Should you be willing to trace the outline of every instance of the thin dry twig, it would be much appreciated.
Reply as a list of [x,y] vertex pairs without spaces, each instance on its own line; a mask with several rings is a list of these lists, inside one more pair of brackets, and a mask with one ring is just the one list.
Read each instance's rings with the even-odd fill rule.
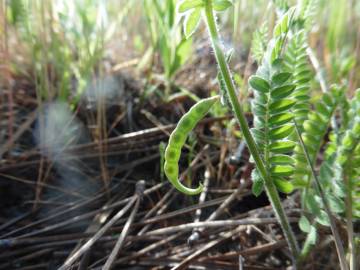
[[172,270],[180,270],[184,269],[194,260],[210,249],[221,243],[225,241],[229,238],[237,234],[247,228],[243,226],[239,226],[239,227],[232,231],[220,234],[219,238],[208,243],[203,247],[199,249],[198,250],[188,257],[178,265],[172,268]]
[[122,209],[107,223],[91,238],[71,257],[58,269],[60,270],[64,270],[69,269],[74,262],[82,255],[92,246],[93,246],[96,241],[113,225],[131,208],[136,201],[138,196],[134,195],[125,207]]
[[[227,227],[245,225],[250,225],[257,224],[255,225],[265,224],[269,224],[278,223],[277,218],[247,218],[239,220],[222,220],[212,221],[198,222],[183,224],[175,226],[170,226],[166,228],[159,229],[151,231],[144,235],[162,235],[176,232],[181,231],[186,231],[191,230],[197,228],[201,228],[205,227],[209,228],[220,227]],[[289,222],[295,222],[299,219],[295,218],[289,218]]]
[[122,247],[124,243],[124,241],[129,231],[131,225],[139,208],[140,202],[142,200],[143,194],[145,187],[145,181],[139,181],[136,186],[136,201],[135,206],[130,215],[128,220],[125,225],[116,244],[102,269],[105,270],[110,270],[115,260],[117,255]]

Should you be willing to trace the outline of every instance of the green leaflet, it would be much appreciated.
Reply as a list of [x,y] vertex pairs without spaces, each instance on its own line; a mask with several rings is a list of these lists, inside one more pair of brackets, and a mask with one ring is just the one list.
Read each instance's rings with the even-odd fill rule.
[[292,99],[280,99],[282,100],[277,100],[273,102],[270,103],[269,108],[269,110],[273,113],[271,114],[276,114],[282,112],[287,111],[293,107],[294,104],[295,106],[296,101]]
[[309,224],[308,232],[307,230],[306,232],[308,233],[304,243],[303,246],[300,256],[305,259],[313,247],[316,243],[317,239],[317,230],[315,226]]
[[252,192],[255,196],[259,196],[262,192],[264,188],[264,182],[257,170],[258,169],[254,169],[251,176],[253,183],[252,188]]
[[311,225],[309,221],[305,216],[301,216],[300,220],[299,221],[299,226],[302,231],[305,232],[309,233],[311,228]]
[[253,89],[260,92],[264,93],[268,93],[270,89],[270,85],[269,82],[259,76],[254,75],[249,78],[249,84],[251,87]]
[[294,167],[291,165],[285,165],[281,164],[281,165],[272,166],[270,169],[271,175],[275,177],[287,177],[292,175],[294,171]]
[[186,12],[192,9],[204,6],[204,1],[202,0],[185,0],[179,5],[178,10],[181,14],[182,13]]
[[293,124],[291,123],[292,124],[281,125],[283,126],[273,128],[269,130],[268,136],[270,139],[274,141],[286,138],[287,137],[293,132],[294,128]]
[[292,166],[295,162],[295,160],[291,157],[287,155],[276,155],[274,156],[273,156],[269,158],[269,162],[272,164],[292,164]]
[[275,26],[274,31],[274,37],[278,37],[282,35],[282,34],[287,32],[288,31],[289,23],[289,14],[285,14],[281,19],[281,21]]
[[288,194],[292,192],[293,192],[294,188],[293,184],[289,181],[282,178],[275,177],[273,180],[275,185],[279,191],[283,193]]
[[192,35],[196,30],[199,24],[201,17],[201,8],[199,7],[194,9],[186,16],[186,18],[184,24],[184,32],[185,36],[187,39],[192,36]]
[[296,87],[296,85],[290,84],[286,85],[283,85],[273,89],[271,92],[271,97],[276,99],[280,98],[284,98],[290,95]]
[[[199,24],[201,17],[201,13],[205,5],[205,0],[184,0],[179,4],[178,8],[178,12],[186,15],[183,25],[184,33],[186,39],[190,38],[197,28]],[[227,9],[232,6],[232,2],[228,0],[213,0],[212,6],[215,11],[221,12]]]
[[[309,152],[310,160],[315,164],[316,159],[331,120],[331,117],[337,106],[339,99],[341,90],[335,87],[329,92],[324,94],[321,100],[315,106],[316,109],[310,113],[307,120],[303,124],[303,131],[301,136],[308,151]],[[306,187],[309,180],[309,168],[305,156],[299,144],[295,149],[294,153],[295,165],[295,171],[293,176],[294,184],[300,187]]]
[[270,117],[268,121],[269,121],[269,125],[273,126],[277,126],[290,122],[294,117],[292,113],[286,112],[281,112],[283,113],[278,113]]
[[213,9],[216,11],[221,12],[226,10],[227,9],[232,6],[232,2],[229,0],[213,0]]
[[271,81],[272,80],[276,85],[280,85],[283,84],[287,81],[289,80],[292,75],[291,73],[287,72],[280,72],[276,74],[272,77]]
[[185,63],[188,59],[192,48],[192,39],[188,39],[183,39],[176,47],[175,52],[175,56],[172,61],[171,65],[170,74],[168,75],[173,76],[180,67],[185,64]]
[[282,141],[270,143],[269,148],[270,151],[274,153],[283,154],[285,154],[291,152],[294,148],[296,144],[295,142],[287,140],[282,140]]
[[201,100],[192,107],[180,120],[177,126],[171,134],[169,140],[168,144],[165,151],[165,159],[164,170],[167,177],[174,187],[180,191],[188,195],[196,195],[202,191],[203,187],[200,183],[198,188],[194,189],[186,187],[179,181],[178,177],[179,171],[178,164],[180,157],[181,153],[181,149],[184,144],[189,133],[202,118],[206,115],[209,110],[215,103],[219,98],[219,96],[216,96]]

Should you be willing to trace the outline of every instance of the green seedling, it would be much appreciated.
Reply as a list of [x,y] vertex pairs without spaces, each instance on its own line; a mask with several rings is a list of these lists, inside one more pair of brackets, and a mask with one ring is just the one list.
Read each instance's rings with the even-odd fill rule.
[[167,0],[163,1],[159,0],[145,0],[145,12],[148,23],[149,31],[151,35],[152,49],[151,48],[152,53],[158,52],[161,60],[164,71],[163,74],[163,78],[165,86],[164,96],[166,101],[172,93],[172,89],[174,85],[173,80],[175,75],[190,57],[192,48],[192,38],[186,38],[182,32],[178,22],[179,22],[178,14],[176,11],[176,0]]

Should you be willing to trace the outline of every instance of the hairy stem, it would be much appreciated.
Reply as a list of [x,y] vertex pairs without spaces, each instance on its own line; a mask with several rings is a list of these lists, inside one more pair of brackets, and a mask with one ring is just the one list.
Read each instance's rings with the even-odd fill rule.
[[266,191],[276,216],[280,223],[294,259],[294,264],[296,262],[299,251],[298,245],[294,234],[291,229],[290,224],[283,208],[277,191],[266,169],[254,139],[250,132],[249,126],[237,97],[234,84],[231,78],[231,74],[223,51],[220,46],[220,41],[213,12],[212,4],[212,0],[206,0],[205,9],[205,17],[211,41],[219,68],[224,80],[226,90],[231,104],[250,152],[255,162],[256,166],[264,181]]

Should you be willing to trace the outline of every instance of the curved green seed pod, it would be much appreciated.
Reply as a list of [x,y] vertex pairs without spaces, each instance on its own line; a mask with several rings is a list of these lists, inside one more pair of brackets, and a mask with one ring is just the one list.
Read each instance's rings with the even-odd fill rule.
[[179,181],[178,176],[179,172],[178,163],[181,153],[181,149],[183,146],[189,133],[196,125],[207,113],[219,98],[219,96],[216,96],[204,99],[195,104],[179,121],[177,126],[171,134],[169,140],[167,147],[165,151],[165,159],[164,170],[167,177],[174,187],[178,190],[188,195],[196,195],[202,192],[203,187],[201,183],[196,189],[186,187]]

